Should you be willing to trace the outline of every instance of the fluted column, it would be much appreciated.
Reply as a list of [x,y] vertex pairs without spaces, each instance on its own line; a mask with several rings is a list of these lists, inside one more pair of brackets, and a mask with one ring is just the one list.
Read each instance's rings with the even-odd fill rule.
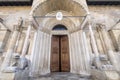
[[83,40],[85,48],[84,51],[85,49],[85,53],[86,65],[86,70],[89,75],[90,73],[90,53],[89,52],[87,40],[85,32],[82,32],[83,36]]
[[31,68],[30,75],[30,76],[34,76],[33,77],[46,74],[50,72],[50,58],[51,48],[50,50],[51,44],[51,36],[49,34],[42,32],[38,30],[35,34],[34,37],[35,35],[34,40],[34,42],[32,50],[31,61],[31,66],[30,70]]
[[30,66],[31,64],[30,69],[31,70],[29,74],[30,76],[34,76],[31,74],[34,72],[35,66],[31,66],[34,65],[35,65],[35,58],[36,54],[35,53],[34,55],[36,46],[37,38],[37,34],[38,36],[37,30],[34,34],[34,38],[32,50],[30,59],[31,63]]
[[12,56],[14,52],[15,45],[18,37],[19,31],[18,30],[14,30],[12,36],[12,38],[11,38],[9,46],[4,60],[2,66],[1,70],[4,72],[12,72],[13,70],[13,68],[10,68],[10,62],[12,58]]
[[84,73],[84,62],[85,64],[84,60],[83,53],[82,40],[82,33],[81,35],[82,31],[79,31],[79,38],[78,36],[79,42],[79,53],[80,57],[79,55],[80,59],[80,74]]
[[87,63],[86,56],[85,46],[83,36],[83,32],[81,30],[81,45],[82,53],[82,57],[83,61],[82,59],[83,62],[82,66],[83,64],[84,73],[83,71],[84,75],[86,72],[86,68],[88,64],[85,63]]
[[[40,43],[39,36],[39,31],[37,30],[34,35],[34,39],[32,51],[31,55],[31,59],[29,60],[31,60],[31,64],[30,69],[31,69],[30,74],[30,76],[34,76],[38,75],[37,72],[38,74],[38,69],[36,67],[38,63],[39,59],[40,58],[36,58],[40,55],[38,53],[40,52],[38,52],[40,48],[41,51],[41,48],[39,46],[39,41]],[[39,48],[39,49],[38,50],[38,48]]]
[[88,66],[90,65],[89,61],[91,61],[89,59],[90,57],[87,51],[85,51],[89,49],[85,47],[87,46],[84,46],[88,44],[84,42],[85,41],[83,40],[87,38],[82,39],[84,38],[82,37],[83,35],[81,30],[77,32],[75,32],[69,35],[69,39],[70,51],[70,62],[71,66],[70,64],[71,68],[71,72],[74,73],[86,75],[89,75],[89,69],[87,68],[91,68]]

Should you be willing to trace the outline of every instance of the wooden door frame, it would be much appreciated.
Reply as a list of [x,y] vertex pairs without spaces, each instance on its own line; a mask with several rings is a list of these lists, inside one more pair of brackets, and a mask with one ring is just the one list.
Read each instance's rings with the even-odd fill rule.
[[[52,35],[51,40],[51,50],[50,63],[50,71],[53,72],[55,72],[51,70],[51,66],[52,64],[51,59],[53,55],[52,52],[52,45],[53,43],[52,42],[53,36],[58,36],[61,41],[60,37],[61,36],[62,37],[63,36],[67,36],[68,40],[67,38],[68,46],[68,55],[67,53],[68,57],[68,62],[67,60],[69,67],[69,71],[60,71],[62,69],[60,69],[62,64],[60,60],[61,60],[61,56],[60,55],[62,55],[60,48],[59,46],[59,69],[60,70],[56,72],[70,72],[70,57],[69,44],[69,36],[67,35]],[[61,42],[60,40],[59,43],[61,46]]]

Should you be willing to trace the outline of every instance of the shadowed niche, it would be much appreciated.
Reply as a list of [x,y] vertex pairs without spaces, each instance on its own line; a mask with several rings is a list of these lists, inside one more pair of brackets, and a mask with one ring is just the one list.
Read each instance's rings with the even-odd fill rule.
[[67,30],[67,28],[63,25],[60,24],[56,25],[56,26],[51,29],[53,30]]

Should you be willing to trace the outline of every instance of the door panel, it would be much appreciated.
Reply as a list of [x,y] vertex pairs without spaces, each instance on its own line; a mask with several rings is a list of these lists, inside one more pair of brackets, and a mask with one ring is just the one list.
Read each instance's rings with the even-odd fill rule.
[[59,70],[59,64],[60,66],[59,59],[59,37],[57,36],[52,36],[52,40],[51,51],[52,55],[51,53],[51,71],[54,72],[58,72]]
[[52,36],[51,52],[51,71],[54,72],[69,72],[70,70],[70,65],[69,54],[69,50],[68,37],[66,36]]
[[68,37],[66,36],[62,36],[60,42],[61,40],[61,71],[64,72],[69,72],[70,71],[70,67],[69,56],[69,48],[68,44],[69,46],[68,41]]

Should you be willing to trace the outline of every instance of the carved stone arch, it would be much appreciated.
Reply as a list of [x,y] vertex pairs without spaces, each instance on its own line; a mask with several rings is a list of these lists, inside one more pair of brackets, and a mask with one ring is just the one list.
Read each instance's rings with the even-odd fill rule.
[[[82,14],[79,12],[84,12],[84,14],[88,14],[89,12],[88,13],[88,8],[86,2],[86,0],[60,0],[59,2],[55,0],[41,0],[43,1],[39,0],[34,0],[33,2],[32,9],[30,14],[34,16],[35,15],[36,15],[37,10],[40,9],[39,11],[43,13],[39,14],[39,15],[43,15],[41,14],[45,15],[45,13],[48,13],[52,11],[60,10],[69,11],[67,12],[71,11],[75,13],[78,12],[78,14]],[[45,10],[44,9],[44,8],[50,8]],[[78,9],[78,11],[73,11],[77,9]],[[61,5],[62,3],[62,7]],[[80,11],[81,10],[83,11]]]

